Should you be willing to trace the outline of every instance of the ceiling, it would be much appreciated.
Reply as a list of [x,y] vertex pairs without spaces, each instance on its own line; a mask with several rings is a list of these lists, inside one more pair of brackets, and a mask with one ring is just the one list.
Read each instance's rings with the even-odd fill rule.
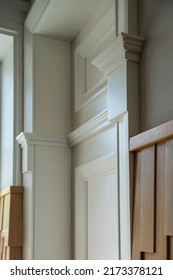
[[[39,4],[39,0],[35,0],[35,1],[31,9],[27,20],[26,21],[29,26],[30,24],[33,33],[41,34],[42,35],[56,37],[70,41],[73,40],[80,31],[83,26],[88,20],[100,5],[104,1],[108,0],[45,0]],[[39,10],[39,6],[40,4],[40,12]],[[37,15],[37,20],[35,19]]]
[[8,35],[0,34],[0,62],[2,61],[7,51],[12,44],[13,42],[13,37]]

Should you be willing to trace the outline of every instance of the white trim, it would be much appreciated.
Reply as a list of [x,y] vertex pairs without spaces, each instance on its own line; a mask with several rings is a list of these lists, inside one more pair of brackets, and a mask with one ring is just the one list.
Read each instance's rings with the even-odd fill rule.
[[108,115],[107,110],[106,110],[102,112],[95,117],[90,120],[75,130],[70,133],[67,137],[69,143],[71,147],[72,147],[84,141],[105,129],[112,125],[113,124],[107,121]]
[[[114,171],[117,172],[117,148],[116,151],[108,154],[83,164],[76,167],[76,172],[79,172],[82,177],[84,181],[87,181],[89,179],[91,179],[97,177],[102,175],[100,174],[108,174]],[[117,135],[115,135],[115,138],[117,138]],[[97,165],[97,169],[96,167]]]
[[85,65],[86,60],[92,64],[92,60],[96,58],[112,41],[114,41],[116,36],[115,31],[115,13],[114,8],[115,4],[114,0],[108,0],[103,2],[95,13],[81,31],[74,41],[72,46],[73,50],[74,62],[74,94],[75,98],[74,107],[74,111],[77,112],[85,108],[97,99],[102,98],[102,96],[107,94],[107,87],[100,88],[100,84],[107,83],[105,77],[101,78],[93,87],[86,92],[86,81],[87,77]]
[[139,55],[142,50],[143,43],[144,39],[140,37],[135,36],[131,36],[125,33],[121,33],[101,54],[94,60],[93,59],[92,64],[96,66],[101,70],[105,72],[106,76],[111,74],[119,65],[123,63],[124,60],[128,60],[134,62],[139,62]]
[[104,95],[107,95],[107,80],[108,79],[104,78],[101,80],[94,86],[89,90],[81,95],[80,97],[80,101],[79,105],[75,108],[75,112],[77,112],[84,108],[88,106],[93,102],[100,97]]
[[67,140],[71,148],[83,142],[97,134],[107,129],[115,124],[120,121],[122,121],[123,115],[119,115],[119,116],[111,120],[111,121],[112,122],[108,121],[108,112],[109,111],[105,110],[87,122],[82,125],[78,128],[74,130],[67,136]]
[[107,1],[103,1],[99,7],[89,20],[84,26],[79,34],[76,38],[73,43],[73,48],[79,50],[77,51],[82,52],[81,54],[85,56],[88,52],[99,39],[114,25],[115,19],[114,5],[115,5],[114,0],[105,0]]
[[129,146],[128,119],[128,113],[126,112],[123,116],[122,121],[118,123],[118,153],[119,153],[118,157],[119,161],[118,163],[119,183],[119,194],[120,216],[120,220],[119,218],[120,224],[120,244],[121,260],[126,260],[131,259],[131,236],[130,213],[130,195],[129,162]]
[[65,136],[56,136],[43,134],[31,133],[22,132],[22,133],[18,135],[16,139],[19,144],[20,144],[22,148],[27,145],[37,145],[52,146],[61,147],[65,147],[69,148],[68,143]]

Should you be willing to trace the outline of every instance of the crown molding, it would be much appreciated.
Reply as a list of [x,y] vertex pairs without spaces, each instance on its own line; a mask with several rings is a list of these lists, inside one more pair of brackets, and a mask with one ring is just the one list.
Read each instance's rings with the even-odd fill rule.
[[96,66],[99,69],[105,72],[106,75],[108,75],[116,69],[119,65],[123,63],[124,60],[126,60],[134,62],[139,62],[139,54],[141,53],[144,39],[140,37],[136,36],[132,36],[128,34],[124,33],[120,33],[118,37],[116,37],[108,47],[97,57],[92,61],[92,64]]
[[42,19],[42,17],[44,14],[50,3],[50,0],[36,0],[38,1],[34,1],[29,12],[25,21],[25,26],[30,32],[35,33],[37,27]]
[[104,130],[113,125],[113,123],[108,121],[108,112],[109,111],[105,110],[99,114],[98,115],[82,125],[78,128],[71,132],[67,137],[70,147],[73,147],[77,145],[91,137],[99,133]]
[[16,139],[19,144],[20,144],[22,148],[27,145],[39,145],[50,146],[65,147],[69,147],[68,144],[67,140],[65,136],[55,136],[43,134],[31,133],[25,132],[23,132],[19,134]]

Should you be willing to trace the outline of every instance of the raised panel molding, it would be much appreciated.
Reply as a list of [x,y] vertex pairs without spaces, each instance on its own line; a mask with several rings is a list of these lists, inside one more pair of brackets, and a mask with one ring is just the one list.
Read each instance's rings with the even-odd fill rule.
[[103,2],[95,13],[81,31],[73,43],[74,63],[74,90],[75,102],[74,107],[75,113],[87,107],[94,101],[100,97],[107,94],[107,80],[104,76],[104,73],[97,68],[95,70],[99,78],[95,84],[88,88],[87,85],[88,78],[87,73],[87,65],[90,65],[90,67],[94,68],[92,61],[116,38],[115,15],[115,1],[109,0]]
[[[88,181],[93,178],[105,176],[108,174],[115,174],[117,178],[117,154],[112,153],[92,161],[80,166],[76,167],[75,172],[75,198],[76,202],[75,207],[75,259],[88,259],[88,206],[87,195]],[[117,239],[115,245],[117,250],[116,255],[118,259],[119,256],[119,244]],[[118,206],[115,214],[117,217],[116,224],[117,222],[117,228],[118,230],[119,219]],[[116,185],[115,188],[119,188]],[[118,192],[118,189],[115,190]],[[117,238],[119,238],[118,236],[117,234]]]

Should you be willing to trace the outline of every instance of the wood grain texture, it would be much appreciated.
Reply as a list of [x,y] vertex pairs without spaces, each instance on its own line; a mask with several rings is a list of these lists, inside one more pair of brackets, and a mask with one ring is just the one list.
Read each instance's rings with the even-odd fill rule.
[[133,202],[134,200],[133,211],[133,228],[132,233],[133,231],[132,246],[132,259],[140,260],[141,259],[140,248],[140,233],[139,235],[140,229],[140,199],[141,195],[140,182],[141,164],[141,154],[139,151],[137,154],[136,152],[134,163],[135,161],[134,176],[134,190],[133,188],[134,195]]
[[8,242],[9,246],[22,246],[23,242],[23,222],[22,224],[23,218],[23,198],[22,194],[18,193],[14,193],[12,196],[10,208],[9,228],[10,228],[9,236],[9,240]]
[[157,143],[163,142],[171,138],[173,138],[173,120],[170,121],[154,128],[142,133],[135,136],[130,139],[130,151],[135,151],[140,150],[147,147]]
[[11,198],[10,194],[8,194],[4,196],[4,202],[3,217],[3,230],[7,230],[9,227],[9,220],[10,204],[10,200]]
[[12,260],[22,260],[22,247],[9,247],[9,259]]
[[156,191],[155,195],[156,199],[155,212],[155,251],[153,254],[145,253],[144,255],[144,259],[147,260],[166,260],[167,258],[167,238],[165,235],[164,230],[164,226],[165,212],[164,214],[165,206],[165,199],[164,201],[165,193],[165,144],[163,143],[157,145],[156,154]]
[[0,237],[0,259],[3,260],[15,260],[22,259],[22,254],[23,232],[23,188],[21,187],[16,187],[10,186],[10,187],[0,192],[0,199],[1,203],[0,210],[0,222],[1,226]]
[[159,260],[173,259],[173,129],[172,131],[173,121],[172,121],[132,138],[131,145],[135,157],[134,168],[135,169],[133,183],[134,181],[133,192],[134,190],[133,210],[133,222],[132,245],[132,259]]
[[139,184],[141,189],[140,210],[140,251],[143,252],[148,252],[153,253],[154,251],[154,190],[155,168],[155,146],[153,146],[148,148],[141,151],[141,167],[140,182]]
[[1,197],[0,200],[0,232],[2,230],[3,226],[3,216],[4,202],[4,197]]
[[165,182],[165,235],[169,236],[173,236],[173,140],[170,140],[166,142],[166,151],[165,170],[166,175]]

